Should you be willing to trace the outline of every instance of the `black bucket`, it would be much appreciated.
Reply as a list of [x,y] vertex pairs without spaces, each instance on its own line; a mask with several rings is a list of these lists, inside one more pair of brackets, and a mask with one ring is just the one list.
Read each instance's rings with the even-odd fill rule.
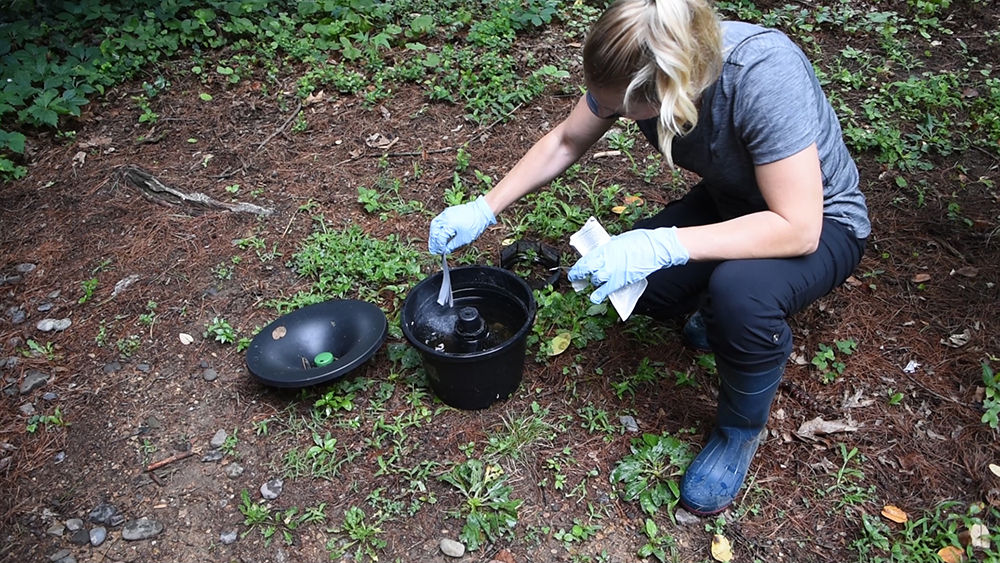
[[453,407],[465,410],[484,409],[514,393],[522,380],[527,336],[535,317],[536,305],[532,291],[525,281],[507,270],[485,266],[468,266],[450,270],[454,307],[438,305],[437,299],[443,276],[440,272],[423,280],[411,290],[403,305],[400,320],[404,336],[420,353],[432,389],[442,401]]

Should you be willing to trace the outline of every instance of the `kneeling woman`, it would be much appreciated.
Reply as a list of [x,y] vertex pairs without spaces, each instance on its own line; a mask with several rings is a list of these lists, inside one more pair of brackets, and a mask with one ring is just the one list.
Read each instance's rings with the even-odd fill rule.
[[702,179],[685,196],[580,259],[569,271],[569,280],[588,280],[595,288],[591,301],[602,302],[611,292],[644,278],[649,283],[635,311],[660,319],[694,313],[684,329],[688,342],[714,351],[720,379],[717,419],[707,444],[687,470],[682,481],[681,503],[702,516],[726,509],[741,488],[793,345],[787,318],[840,285],[859,263],[870,228],[865,200],[858,188],[858,171],[844,144],[837,119],[802,51],[782,33],[742,22],[720,22],[706,0],[618,0],[596,21],[584,45],[584,76],[588,90],[566,119],[536,143],[492,190],[475,201],[446,209],[430,223],[429,250],[442,255],[474,240],[515,200],[547,184],[577,160],[621,117],[632,119],[671,164],[697,173]]

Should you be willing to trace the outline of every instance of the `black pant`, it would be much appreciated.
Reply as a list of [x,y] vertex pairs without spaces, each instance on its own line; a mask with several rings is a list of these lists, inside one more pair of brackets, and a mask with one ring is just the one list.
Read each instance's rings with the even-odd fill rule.
[[[842,284],[860,262],[866,240],[858,238],[843,224],[824,217],[818,250],[801,257],[694,262],[681,266],[662,269],[646,277],[649,285],[637,304],[635,312],[662,319],[676,317],[700,309],[704,318],[709,342],[718,359],[742,373],[759,373],[784,365],[792,350],[791,332],[786,319]],[[716,223],[722,219],[706,189],[700,183],[681,199],[670,203],[659,214],[636,223],[635,228],[681,227]]]

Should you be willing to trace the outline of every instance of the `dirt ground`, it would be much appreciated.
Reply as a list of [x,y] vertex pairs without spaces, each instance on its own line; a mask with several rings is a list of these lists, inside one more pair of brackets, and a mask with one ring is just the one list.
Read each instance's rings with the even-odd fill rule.
[[[6,358],[0,432],[1,560],[41,561],[64,548],[80,561],[327,561],[325,528],[305,527],[290,545],[251,533],[226,546],[219,542],[220,532],[245,529],[238,506],[242,489],[255,497],[288,447],[310,443],[309,435],[256,435],[253,423],[307,411],[313,396],[263,387],[248,374],[242,353],[201,335],[212,318],[224,317],[244,335],[276,317],[263,303],[308,285],[284,264],[313,227],[310,215],[322,214],[332,226],[358,225],[378,237],[397,233],[423,251],[430,217],[444,207],[442,196],[455,168],[455,147],[470,140],[471,165],[498,179],[538,137],[568,113],[576,99],[552,92],[516,110],[509,122],[479,128],[465,120],[461,108],[426,101],[415,87],[403,85],[383,104],[369,109],[353,98],[328,97],[304,108],[309,128],[295,133],[286,126],[291,115],[261,96],[257,81],[210,85],[211,105],[197,99],[207,87],[181,72],[166,70],[172,88],[152,101],[161,118],[154,126],[137,122],[133,83],[113,90],[71,125],[78,132],[71,142],[42,134],[31,137],[29,177],[0,189],[0,310],[0,359]],[[932,191],[923,208],[899,201],[900,187],[870,155],[857,155],[874,227],[865,259],[849,282],[792,320],[798,352],[786,376],[797,388],[780,392],[772,414],[770,432],[751,469],[753,485],[737,506],[752,507],[726,528],[740,561],[843,561],[855,558],[849,544],[858,537],[862,511],[874,516],[887,503],[917,514],[948,500],[1000,506],[1000,479],[986,468],[1000,460],[995,433],[982,423],[982,361],[998,352],[1000,260],[996,236],[999,193],[976,183],[959,190],[960,176],[997,178],[997,153],[962,154],[963,170],[944,160],[925,174]],[[460,446],[483,438],[537,402],[558,418],[591,403],[614,412],[634,411],[643,431],[707,430],[714,410],[714,382],[702,373],[696,387],[676,387],[666,381],[629,400],[619,399],[602,375],[633,371],[644,356],[680,371],[696,364],[696,354],[682,347],[674,327],[661,327],[668,344],[651,349],[620,323],[583,351],[582,373],[566,373],[570,354],[540,364],[528,358],[522,388],[509,401],[480,412],[443,411],[411,430],[414,460],[460,461]],[[532,538],[541,527],[568,528],[593,505],[606,511],[599,533],[578,548],[594,557],[604,551],[611,561],[635,560],[643,517],[637,503],[615,498],[608,475],[635,435],[624,432],[609,442],[578,427],[535,457],[508,466],[514,497],[523,499],[515,541],[490,545],[460,560],[569,561],[573,552],[551,537]],[[448,514],[458,501],[444,483],[431,480],[439,502],[384,526],[382,561],[440,561],[439,538],[456,537],[462,522]],[[361,451],[363,463],[350,463],[336,479],[288,479],[276,507],[311,506],[323,501],[333,522],[382,483],[373,451]],[[101,547],[79,546],[49,531],[52,524],[86,516],[106,501],[128,518],[151,517],[165,525],[154,540],[125,542],[116,526]],[[264,194],[253,202],[276,211],[269,216],[156,203],[122,177],[126,166],[141,167],[167,186],[229,202],[225,186],[240,183],[239,200],[252,188]],[[402,179],[401,197],[424,202],[430,211],[381,219],[358,204],[357,186],[371,186],[385,173]],[[859,450],[860,488],[873,487],[871,500],[844,507],[817,496],[844,462],[838,443]],[[538,486],[546,457],[570,444],[577,463],[569,472],[573,484],[596,469],[582,498],[569,499]],[[592,152],[583,162],[600,168],[599,181],[643,193],[650,207],[676,197],[631,175],[625,157],[594,158]],[[842,376],[824,385],[808,362],[820,345],[845,339],[858,342]],[[706,521],[669,529],[686,561],[709,559]],[[217,269],[242,252],[232,241],[253,235],[284,257],[268,262],[246,258],[223,280]],[[218,429],[238,430],[238,456],[203,463],[209,441]],[[392,382],[395,370],[385,347],[353,377]],[[806,439],[797,431],[815,417],[849,422],[853,430]],[[27,432],[26,404],[44,415],[58,407],[67,424]],[[490,262],[509,233],[503,225],[492,228],[476,245]],[[135,333],[141,341],[133,357],[124,358],[113,342]],[[972,226],[948,219],[947,197],[953,192]],[[18,388],[36,370],[50,376],[46,385],[22,395]],[[44,318],[71,319],[68,330],[43,333],[36,326]],[[53,344],[52,357],[21,354],[28,340]],[[370,145],[374,134],[398,139],[380,167],[383,150]],[[147,464],[190,450],[197,454],[151,472]],[[393,416],[406,414],[410,406],[400,392],[388,406]],[[83,282],[98,279],[93,297],[81,304]],[[157,304],[154,324],[139,323],[151,300]],[[388,296],[379,304],[393,320],[398,301]],[[237,461],[246,471],[230,478],[225,469]],[[342,444],[360,439],[338,429]],[[179,333],[191,334],[195,342],[182,345]],[[530,39],[550,45],[558,35]],[[570,253],[566,240],[550,242]]]

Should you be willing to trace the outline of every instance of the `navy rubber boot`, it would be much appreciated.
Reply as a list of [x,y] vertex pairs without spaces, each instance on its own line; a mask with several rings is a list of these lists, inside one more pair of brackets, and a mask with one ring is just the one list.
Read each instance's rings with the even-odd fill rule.
[[730,505],[742,486],[750,463],[758,447],[761,433],[765,428],[769,415],[771,405],[783,373],[783,366],[764,373],[754,374],[739,373],[721,364],[718,367],[720,378],[720,388],[717,420],[714,428],[704,448],[686,470],[682,480],[680,502],[690,512],[703,516],[719,513]]
[[682,335],[683,341],[688,347],[698,351],[706,352],[710,352],[711,348],[708,339],[707,332],[701,312],[697,310],[689,317],[682,330]]

